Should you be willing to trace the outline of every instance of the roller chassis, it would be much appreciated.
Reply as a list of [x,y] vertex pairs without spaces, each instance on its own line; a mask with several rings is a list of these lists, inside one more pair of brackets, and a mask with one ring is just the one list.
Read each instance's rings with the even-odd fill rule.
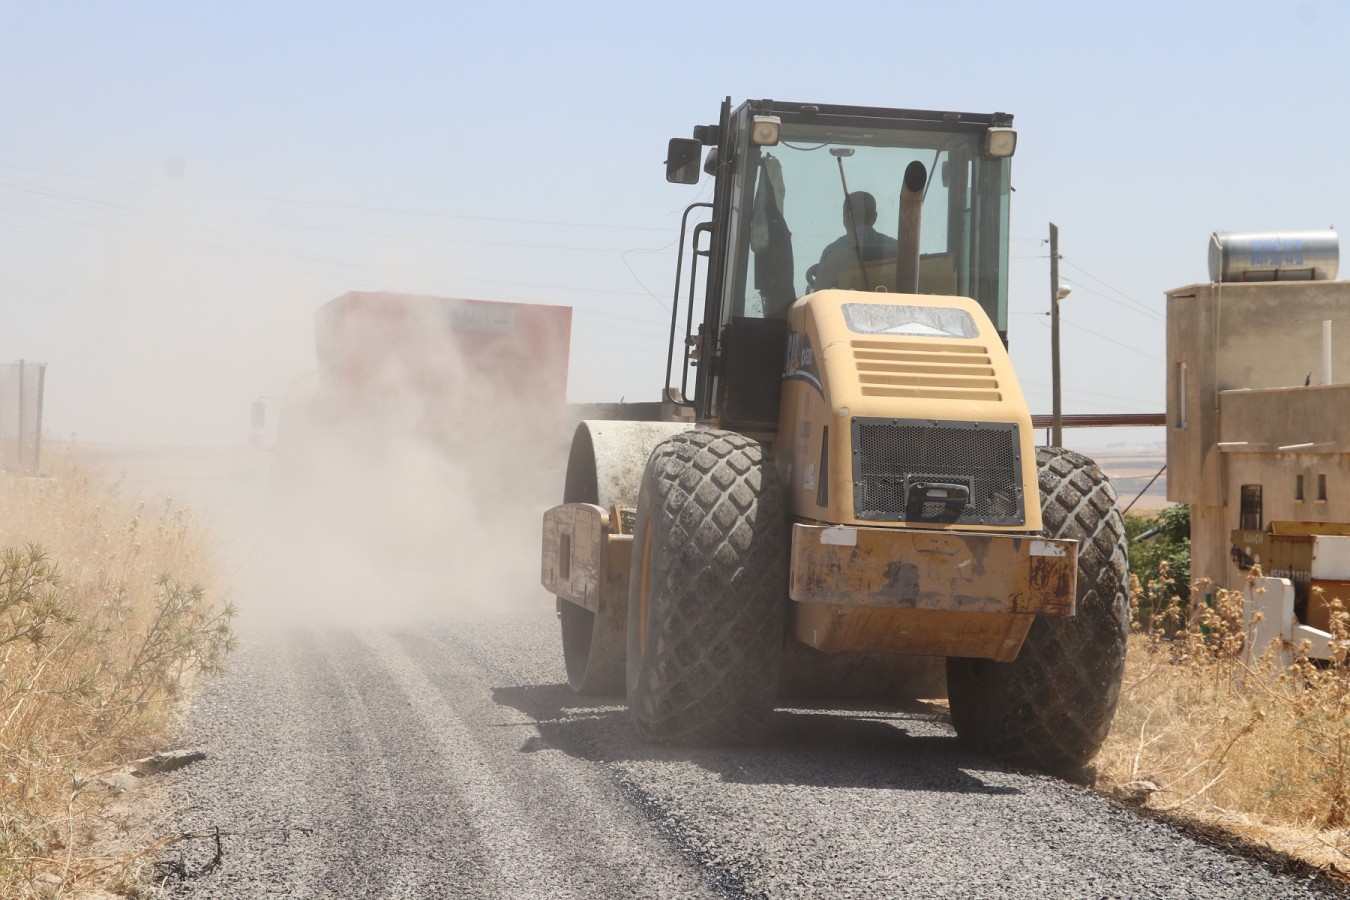
[[[626,694],[637,730],[648,741],[698,744],[751,742],[760,734],[778,700],[782,659],[794,643],[788,624],[801,607],[789,593],[788,527],[778,480],[756,442],[738,434],[704,428],[678,432],[655,446],[644,468],[634,505],[563,504],[546,513],[544,584],[557,594],[570,684],[581,693]],[[1073,572],[1070,607],[1052,603],[1045,613],[1028,617],[1015,651],[1001,660],[948,656],[946,685],[954,726],[962,740],[1017,764],[1065,773],[1087,764],[1105,738],[1119,694],[1128,628],[1127,566],[1123,525],[1111,486],[1098,467],[1084,456],[1055,448],[1038,449],[1039,486],[1049,541],[1065,550]],[[862,668],[864,679],[835,688],[845,696],[875,696],[875,669]],[[1017,540],[1000,536],[971,535],[984,541]],[[550,547],[570,553],[568,565]],[[905,699],[893,686],[886,699]]]
[[[686,411],[692,421],[664,424],[665,433],[641,423],[582,423],[573,444],[564,503],[544,514],[542,582],[558,599],[568,680],[578,692],[624,692],[638,733],[647,741],[695,743],[752,741],[769,721],[783,684],[823,684],[800,671],[824,660],[944,661],[953,724],[962,740],[1016,763],[1059,772],[1085,765],[1105,738],[1120,690],[1128,619],[1123,522],[1109,483],[1091,460],[1062,450],[1033,448],[1031,420],[1006,351],[1006,259],[1012,116],[751,101],[734,110],[726,102],[719,123],[670,142],[667,179],[693,184],[703,145],[715,183],[710,207],[712,222],[681,233],[681,260],[708,257],[704,317],[694,328],[692,268],[687,329],[678,332],[679,287],[672,307],[670,357],[663,400]],[[834,169],[845,182],[845,158],[872,185],[899,178],[887,159],[904,166],[894,260],[866,260],[859,242],[850,284],[813,282],[804,296],[794,290],[793,229],[820,234],[820,190],[791,192]],[[844,696],[876,697],[876,668],[845,664]],[[924,203],[945,211],[935,229],[922,230]],[[925,166],[941,162],[942,183],[929,182]],[[852,233],[856,207],[846,198],[844,225]],[[699,369],[694,394],[685,395],[691,365]],[[676,356],[684,355],[684,376],[672,378]]]

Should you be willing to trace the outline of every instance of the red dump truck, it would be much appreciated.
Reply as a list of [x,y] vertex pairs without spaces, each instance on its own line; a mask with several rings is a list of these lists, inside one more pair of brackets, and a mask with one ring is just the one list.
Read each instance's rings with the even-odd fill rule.
[[[381,292],[349,292],[321,306],[315,317],[318,376],[288,394],[278,425],[277,449],[289,457],[288,442],[313,447],[314,441],[380,444],[393,437],[424,439],[454,456],[489,442],[510,442],[512,456],[541,471],[560,470],[566,458],[566,386],[572,309],[565,307]],[[254,429],[265,426],[265,409],[255,405]]]
[[316,314],[316,345],[321,389],[338,405],[337,414],[374,413],[381,419],[451,443],[462,437],[477,441],[497,434],[528,445],[542,468],[562,467],[571,309],[564,307],[377,292],[350,292],[325,304]]

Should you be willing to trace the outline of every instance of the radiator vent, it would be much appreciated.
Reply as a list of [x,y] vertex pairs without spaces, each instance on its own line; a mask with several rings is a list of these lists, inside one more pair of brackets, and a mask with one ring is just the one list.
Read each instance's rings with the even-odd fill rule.
[[971,342],[917,341],[904,343],[856,340],[851,345],[863,396],[872,396],[930,399],[1000,401],[1002,396],[992,363],[985,346]]
[[1014,423],[982,423],[912,419],[856,418],[852,419],[854,512],[857,519],[936,524],[1005,525],[1025,525],[1025,510],[1022,490],[1019,427]]

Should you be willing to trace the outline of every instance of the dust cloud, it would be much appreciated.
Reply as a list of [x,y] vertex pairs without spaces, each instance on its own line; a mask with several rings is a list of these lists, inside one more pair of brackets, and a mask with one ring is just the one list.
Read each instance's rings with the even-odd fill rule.
[[[259,623],[401,624],[456,615],[506,612],[550,602],[539,583],[540,518],[544,509],[559,501],[567,446],[563,432],[567,326],[562,322],[561,357],[517,335],[494,331],[513,307],[485,304],[475,308],[499,319],[447,328],[447,300],[402,296],[392,302],[395,316],[345,314],[340,335],[326,345],[320,320],[320,373],[287,396],[277,423],[272,467],[248,558],[238,573],[234,596],[246,620]],[[378,299],[397,295],[346,295]]]

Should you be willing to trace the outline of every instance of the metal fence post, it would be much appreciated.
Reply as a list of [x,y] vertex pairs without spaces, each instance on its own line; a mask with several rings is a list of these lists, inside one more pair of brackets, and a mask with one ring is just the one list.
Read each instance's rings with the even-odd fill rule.
[[24,468],[24,430],[25,408],[25,361],[21,359],[18,363],[18,412],[16,424],[17,467],[21,472]]
[[33,469],[36,475],[41,473],[41,467],[42,421],[44,405],[45,381],[45,373],[46,363],[40,363],[38,367],[38,380],[34,438],[34,454]]

